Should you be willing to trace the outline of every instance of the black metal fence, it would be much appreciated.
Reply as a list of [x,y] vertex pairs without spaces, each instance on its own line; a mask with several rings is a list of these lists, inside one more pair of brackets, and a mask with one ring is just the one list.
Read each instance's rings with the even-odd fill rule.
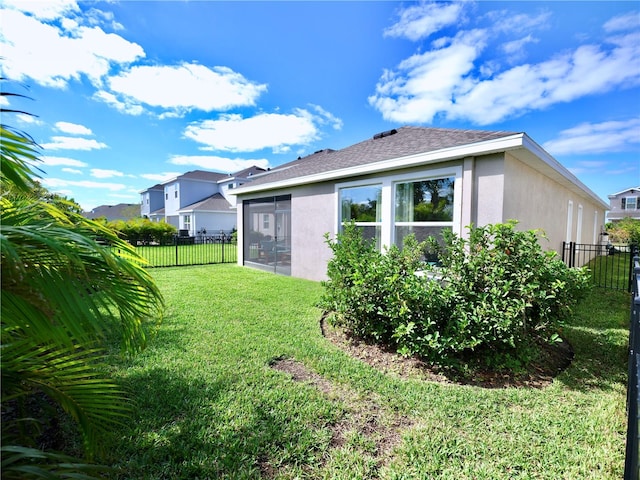
[[210,235],[186,236],[177,235],[165,241],[157,243],[136,244],[136,252],[148,261],[148,266],[153,267],[182,266],[227,263],[235,263],[237,259],[237,245],[235,236],[222,234]]
[[586,244],[580,244],[573,242],[563,242],[561,259],[570,267],[580,267],[585,266],[589,268],[594,286],[631,292],[631,286],[633,270],[633,259],[638,250],[636,245]]
[[638,458],[640,445],[638,406],[640,402],[639,390],[640,374],[640,258],[636,256],[633,260],[632,294],[629,339],[628,379],[627,400],[627,412],[628,416],[625,463],[624,480],[638,480],[640,475]]

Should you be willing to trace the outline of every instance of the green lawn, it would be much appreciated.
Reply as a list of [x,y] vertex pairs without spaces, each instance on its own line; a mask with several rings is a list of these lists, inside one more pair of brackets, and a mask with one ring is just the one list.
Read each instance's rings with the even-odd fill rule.
[[[169,305],[167,315],[146,352],[132,359],[116,359],[113,373],[131,391],[137,407],[129,424],[114,435],[109,461],[121,470],[114,478],[131,479],[303,478],[316,479],[617,479],[622,477],[625,445],[626,351],[629,296],[597,289],[564,332],[577,353],[572,366],[545,389],[521,388],[488,389],[408,379],[384,373],[345,354],[321,335],[319,324],[320,313],[314,306],[322,291],[318,283],[274,275],[231,265],[155,269],[153,273]],[[305,382],[270,365],[282,358],[295,360],[309,373]]]

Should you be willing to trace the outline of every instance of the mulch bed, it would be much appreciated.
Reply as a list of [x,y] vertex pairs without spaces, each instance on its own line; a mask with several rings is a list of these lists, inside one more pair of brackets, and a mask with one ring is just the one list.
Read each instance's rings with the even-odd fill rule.
[[406,378],[417,378],[442,383],[473,385],[488,388],[524,387],[535,388],[543,388],[549,385],[553,379],[570,365],[574,355],[573,351],[569,343],[564,341],[553,344],[541,344],[539,359],[527,366],[526,371],[521,373],[517,373],[484,369],[475,369],[472,377],[464,377],[458,372],[432,365],[416,357],[406,358],[387,348],[351,336],[341,328],[331,326],[323,315],[320,321],[320,326],[323,336],[348,354],[386,373]]

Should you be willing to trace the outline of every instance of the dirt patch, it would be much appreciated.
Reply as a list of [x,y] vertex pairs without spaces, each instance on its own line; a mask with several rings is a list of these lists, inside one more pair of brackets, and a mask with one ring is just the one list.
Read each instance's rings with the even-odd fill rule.
[[[330,443],[330,449],[350,448],[358,451],[363,443],[357,439],[365,438],[372,447],[358,452],[362,455],[370,457],[376,464],[378,468],[386,464],[390,458],[393,447],[399,443],[402,431],[412,425],[413,421],[409,418],[383,408],[372,393],[363,394],[333,383],[327,380],[320,375],[310,370],[302,363],[289,358],[275,359],[270,365],[273,369],[289,374],[294,381],[305,382],[314,386],[320,391],[343,404],[346,409],[345,416],[332,426],[332,435]],[[275,472],[263,458],[259,466],[262,474],[267,478],[274,478]]]
[[534,388],[543,388],[549,385],[553,379],[570,365],[573,359],[573,351],[570,345],[564,341],[558,343],[540,345],[540,355],[539,359],[527,366],[524,372],[517,373],[505,372],[498,372],[485,369],[475,370],[472,377],[461,376],[459,372],[452,371],[440,368],[414,357],[406,358],[393,351],[348,335],[343,329],[331,326],[324,317],[320,321],[320,326],[323,336],[351,356],[360,360],[385,373],[405,378],[415,378],[442,383],[472,385],[489,388],[525,387]]

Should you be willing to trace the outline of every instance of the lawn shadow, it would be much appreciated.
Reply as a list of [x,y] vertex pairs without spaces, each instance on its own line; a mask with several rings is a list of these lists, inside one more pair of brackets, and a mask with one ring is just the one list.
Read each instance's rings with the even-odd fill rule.
[[258,479],[269,478],[276,472],[305,465],[311,456],[326,443],[322,429],[326,422],[326,413],[315,416],[304,414],[299,418],[287,414],[287,409],[279,409],[279,402],[288,394],[270,389],[271,395],[257,396],[252,404],[232,405],[235,390],[242,397],[241,389],[248,388],[243,379],[228,375],[213,382],[201,380],[164,368],[154,368],[127,377],[123,382],[135,404],[135,410],[128,424],[114,434],[114,444],[109,460],[118,473],[112,478],[125,479],[147,478],[162,479],[228,478]]

